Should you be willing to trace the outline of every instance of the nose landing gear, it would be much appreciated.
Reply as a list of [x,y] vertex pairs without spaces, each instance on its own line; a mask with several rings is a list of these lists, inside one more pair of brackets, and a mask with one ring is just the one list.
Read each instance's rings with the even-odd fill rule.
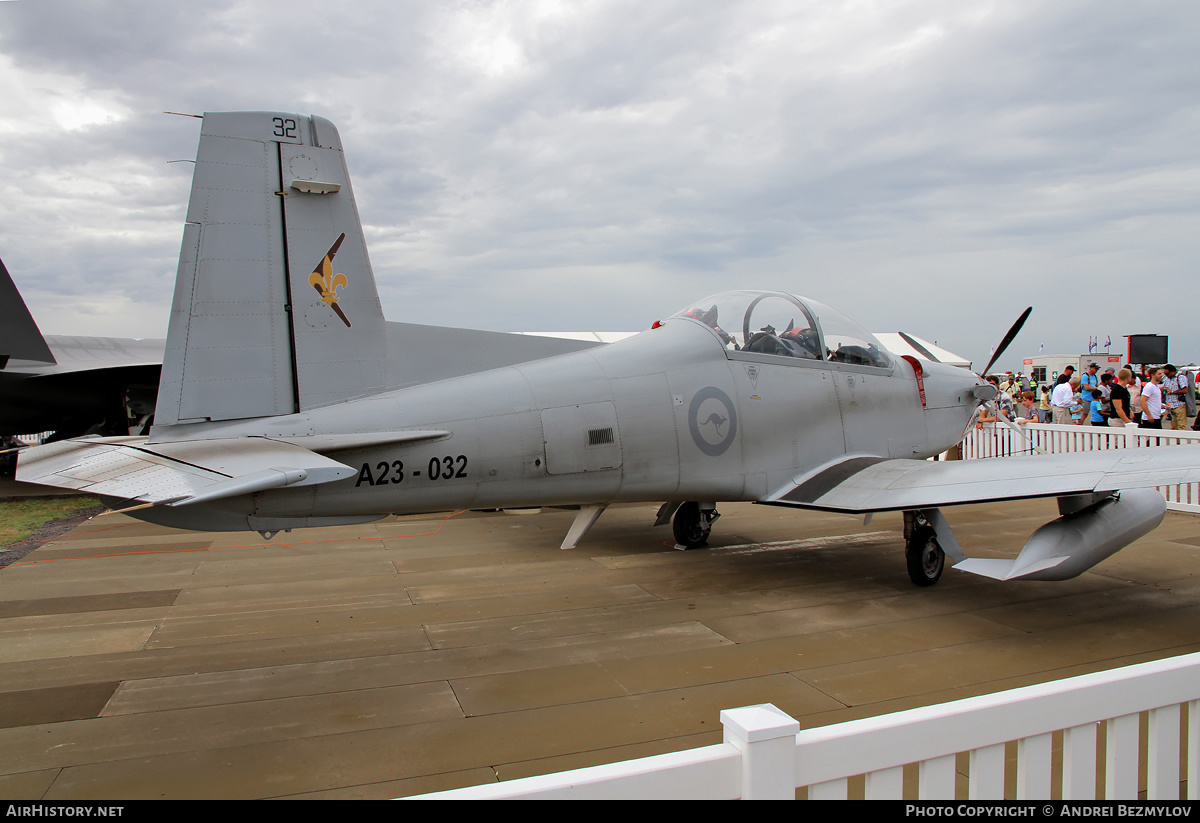
[[908,573],[912,582],[917,586],[926,587],[936,584],[939,580],[945,567],[946,553],[938,542],[936,530],[928,521],[922,512],[905,512],[905,554]]

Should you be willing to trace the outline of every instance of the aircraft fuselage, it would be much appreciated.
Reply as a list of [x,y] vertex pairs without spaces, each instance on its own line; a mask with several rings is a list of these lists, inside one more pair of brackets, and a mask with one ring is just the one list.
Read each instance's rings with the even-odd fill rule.
[[452,434],[436,440],[327,452],[336,460],[359,470],[356,477],[317,486],[261,492],[212,503],[138,512],[148,520],[191,527],[242,529],[275,527],[352,521],[393,514],[454,510],[672,500],[727,501],[760,499],[795,477],[848,454],[925,459],[957,443],[977,401],[969,392],[979,380],[963,370],[926,364],[924,408],[911,367],[898,359],[891,370],[727,351],[711,329],[687,318],[674,318],[654,329],[612,345],[385,393],[269,420],[197,424],[171,427],[170,439],[258,436],[299,439],[313,432],[340,434],[385,430],[446,430]]

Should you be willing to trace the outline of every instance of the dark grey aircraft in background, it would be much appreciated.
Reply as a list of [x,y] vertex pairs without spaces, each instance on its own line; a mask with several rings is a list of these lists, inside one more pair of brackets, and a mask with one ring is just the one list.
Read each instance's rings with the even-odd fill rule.
[[[640,334],[606,345],[389,322],[383,318],[338,132],[326,119],[271,111],[204,114],[156,406],[150,437],[78,438],[26,450],[19,457],[17,479],[86,491],[135,517],[179,528],[262,531],[366,522],[391,514],[550,506],[579,510],[562,546],[573,547],[609,504],[661,502],[657,524],[672,523],[680,547],[702,546],[716,520],[718,502],[737,501],[855,513],[904,511],[908,574],[920,586],[938,582],[948,555],[958,568],[998,579],[1066,579],[1079,574],[1156,527],[1166,513],[1163,497],[1152,486],[1200,480],[1200,450],[1179,447],[945,462],[926,460],[959,442],[979,406],[994,399],[995,389],[969,371],[914,357],[894,357],[859,325],[828,305],[778,291],[728,291],[693,302]],[[1037,530],[1016,559],[966,559],[939,507],[998,500],[1057,496],[1062,516]],[[1023,317],[997,349],[994,362],[1015,334]]]
[[153,410],[161,368],[165,340],[42,335],[4,264],[0,260],[0,437],[55,430],[55,439],[88,434],[129,435],[130,424],[147,421]]

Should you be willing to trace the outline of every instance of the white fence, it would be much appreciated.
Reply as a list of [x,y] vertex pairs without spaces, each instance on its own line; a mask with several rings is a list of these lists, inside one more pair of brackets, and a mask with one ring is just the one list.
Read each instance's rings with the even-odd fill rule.
[[[798,723],[770,704],[723,711],[724,743],[688,751],[584,769],[420,796],[441,799],[790,799],[804,786],[810,799],[846,799],[851,778],[861,777],[867,799],[903,799],[904,767],[914,763],[919,785],[916,799],[1003,799],[1007,768],[1015,770],[1016,799],[1135,800],[1143,787],[1149,800],[1179,800],[1185,765],[1189,798],[1200,795],[1200,654],[1192,654],[963,700],[798,732]],[[959,754],[966,763],[966,786],[957,778]],[[1145,738],[1141,734],[1141,713],[1147,713]],[[1015,743],[1015,764],[1005,745]],[[1146,774],[1145,787],[1139,786],[1139,769]]]
[[44,443],[46,438],[55,433],[53,430],[18,435],[15,437],[23,443],[30,445],[39,445]]
[[[1038,454],[1036,447],[1049,454],[1104,449],[1151,447],[1173,445],[1200,445],[1200,432],[1141,429],[1131,423],[1121,428],[1030,423],[1018,426],[1025,436],[1007,425],[990,423],[970,431],[961,445],[961,456],[965,459]],[[1159,487],[1170,509],[1200,514],[1200,483]]]

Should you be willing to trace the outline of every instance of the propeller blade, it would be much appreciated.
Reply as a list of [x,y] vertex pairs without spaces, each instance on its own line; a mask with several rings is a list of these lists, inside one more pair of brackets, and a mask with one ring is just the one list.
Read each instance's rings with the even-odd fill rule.
[[1020,331],[1032,310],[1032,307],[1028,307],[1022,314],[1010,329],[1001,342],[983,370],[981,370],[978,374],[984,375],[988,374],[992,366],[1002,355],[1006,349]]
[[915,339],[901,330],[898,335],[912,348],[927,359],[933,362],[942,362]]

